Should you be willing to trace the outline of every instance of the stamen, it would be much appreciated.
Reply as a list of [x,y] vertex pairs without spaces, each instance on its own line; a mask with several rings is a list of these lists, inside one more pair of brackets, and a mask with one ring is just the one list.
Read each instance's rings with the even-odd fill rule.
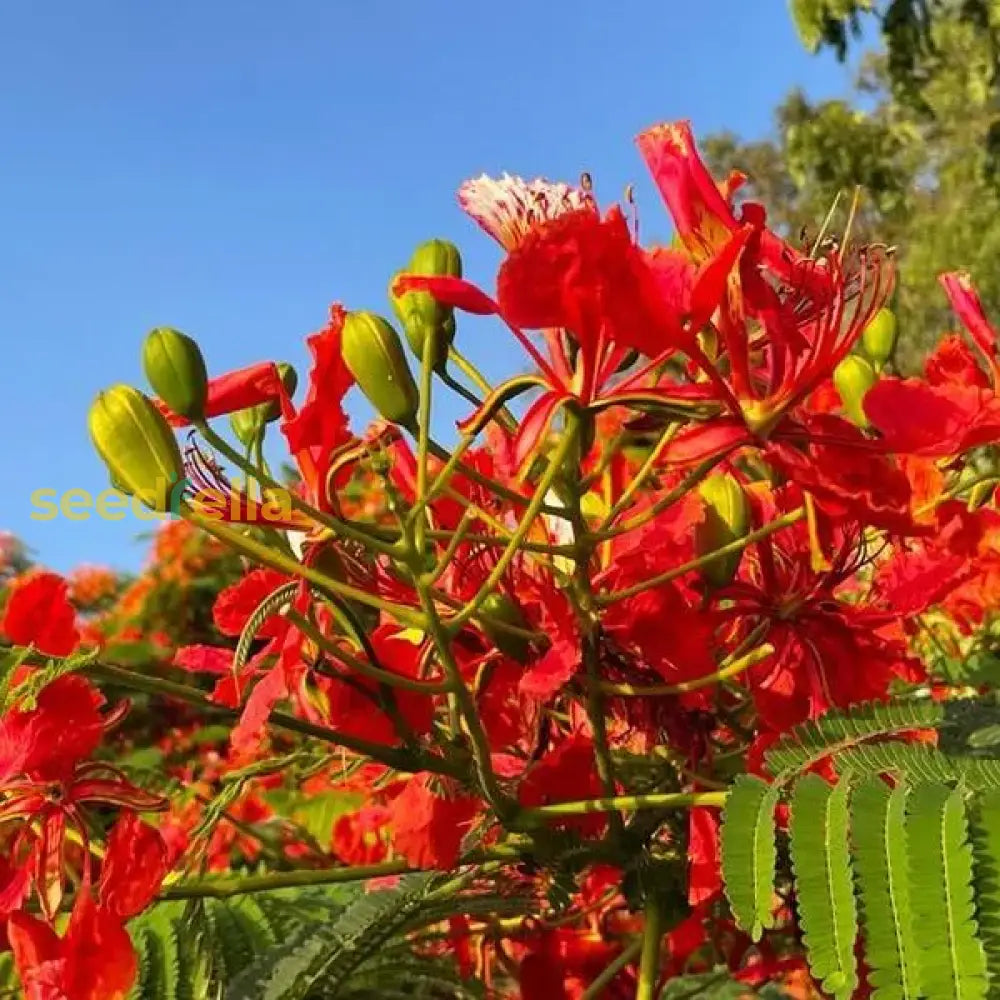
[[498,180],[485,175],[464,182],[458,190],[458,199],[461,206],[480,226],[509,252],[517,248],[527,235],[540,225],[570,212],[582,210],[598,211],[591,192],[592,182],[588,174],[584,174],[579,187],[553,182],[540,178],[530,181],[505,173]]

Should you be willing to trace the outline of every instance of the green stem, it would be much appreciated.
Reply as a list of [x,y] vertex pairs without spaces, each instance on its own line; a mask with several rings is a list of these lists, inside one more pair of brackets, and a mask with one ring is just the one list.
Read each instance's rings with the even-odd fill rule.
[[736,552],[740,552],[752,544],[800,521],[805,517],[804,507],[778,518],[738,539],[711,552],[619,591],[597,595],[596,601],[601,606],[609,605],[662,585],[688,573],[700,569],[714,561]]
[[418,579],[416,587],[427,619],[427,631],[435,645],[443,668],[449,682],[449,689],[469,736],[472,755],[483,796],[502,821],[511,813],[511,808],[499,787],[491,762],[491,749],[473,696],[467,687],[451,648],[451,637],[442,622],[426,586]]
[[428,470],[428,454],[434,371],[434,359],[438,341],[437,329],[429,329],[425,334],[422,353],[418,420],[416,501],[418,506],[413,515],[414,538],[416,551],[423,552],[426,532],[428,526],[425,508],[429,498],[427,486]]
[[[600,621],[595,614],[590,572],[592,549],[582,511],[580,472],[582,457],[580,444],[591,427],[585,422],[593,418],[568,410],[565,436],[574,443],[564,458],[564,485],[569,497],[568,507],[576,552],[573,568],[571,594],[581,633],[583,662],[588,682],[586,709],[592,732],[596,767],[605,797],[613,797],[615,793],[615,777],[607,731],[604,701],[600,686]],[[621,817],[616,811],[610,818],[612,836],[619,840],[625,830]]]
[[[412,754],[346,734],[332,728],[319,725],[279,711],[273,711],[269,718],[269,724],[279,729],[318,739],[379,761],[394,769],[409,772],[426,770],[461,778],[465,772],[459,765],[441,758],[424,754],[417,758]],[[93,660],[85,666],[84,672],[97,679],[117,684],[125,688],[181,701],[195,706],[206,712],[234,720],[239,718],[240,712],[213,703],[200,689],[164,678],[144,674],[119,666]],[[53,657],[46,657],[41,662],[48,663]]]
[[227,899],[240,895],[306,886],[331,885],[408,873],[413,870],[405,860],[400,859],[371,865],[325,869],[272,872],[255,875],[241,875],[236,878],[212,878],[188,880],[166,888],[160,894],[159,899],[174,900],[201,898]]
[[617,796],[557,803],[521,810],[518,820],[528,823],[562,817],[614,811],[638,811],[648,809],[675,809],[699,806],[723,807],[727,792],[714,792],[686,793],[676,792]]
[[446,682],[422,680],[403,676],[378,667],[349,654],[334,643],[306,618],[297,612],[290,611],[284,616],[325,653],[339,661],[352,670],[380,684],[428,695],[440,694],[450,689]]
[[236,550],[262,564],[290,575],[300,577],[344,599],[358,602],[385,612],[403,624],[422,629],[424,625],[423,616],[408,607],[394,604],[358,588],[334,579],[305,564],[250,537],[222,522],[198,513],[189,507],[181,507],[181,516],[190,521]]
[[[165,887],[158,897],[164,900],[176,900],[198,898],[226,899],[241,895],[308,886],[333,885],[430,870],[411,866],[405,859],[396,859],[368,865],[320,869],[306,869],[246,875],[190,879]],[[519,861],[525,856],[519,848],[506,845],[498,845],[489,849],[473,851],[459,860],[455,870],[471,865],[482,865],[490,868]]]
[[[506,548],[497,561],[494,567],[473,598],[460,612],[447,621],[448,628],[453,632],[474,616],[501,581],[508,568],[520,550],[521,543],[529,532],[535,519],[545,506],[544,499],[576,443],[577,433],[568,430],[560,441],[535,489],[534,493]],[[567,512],[560,507],[560,516],[566,518]]]
[[598,529],[597,534],[607,530],[628,505],[636,492],[646,481],[662,451],[678,432],[681,427],[680,423],[675,422],[668,425],[644,461],[611,509]]
[[644,909],[645,923],[643,933],[638,986],[636,992],[636,1000],[655,1000],[655,990],[659,979],[660,949],[663,933],[663,916],[658,898],[652,891],[647,898]]
[[224,438],[213,430],[207,422],[199,422],[194,425],[208,443],[248,475],[257,479],[260,484],[280,493],[287,498],[292,508],[314,521],[327,527],[337,535],[357,542],[370,549],[389,555],[398,555],[395,546],[370,533],[322,512],[306,502],[293,490],[287,488],[271,478],[264,469],[256,468],[245,460]]
[[650,522],[661,513],[666,510],[688,493],[722,461],[725,455],[721,455],[706,460],[696,467],[679,483],[659,500],[641,513],[620,525],[609,527],[602,526],[593,536],[600,541],[605,541],[635,530]]
[[643,946],[643,940],[640,936],[628,944],[625,948],[590,984],[580,996],[580,1000],[597,1000],[602,997],[604,991],[617,976],[623,970],[640,954]]
[[766,658],[774,652],[774,647],[769,644],[765,644],[724,666],[714,673],[672,685],[651,685],[637,686],[600,681],[599,688],[605,694],[627,697],[643,697],[676,695],[698,690],[719,683],[737,676]]
[[475,517],[471,510],[465,509],[459,522],[444,551],[438,558],[432,570],[424,576],[424,582],[429,586],[434,586],[452,563],[459,547],[466,539],[467,529]]

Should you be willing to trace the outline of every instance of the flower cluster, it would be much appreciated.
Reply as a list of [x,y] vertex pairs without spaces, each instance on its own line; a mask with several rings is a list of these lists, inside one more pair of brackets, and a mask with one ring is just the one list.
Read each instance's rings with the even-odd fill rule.
[[[642,246],[626,205],[602,208],[591,186],[483,177],[462,185],[459,204],[504,250],[492,292],[464,279],[458,249],[439,239],[423,244],[390,281],[390,306],[420,369],[414,378],[398,328],[382,315],[333,305],[326,325],[307,340],[313,364],[298,404],[294,371],[271,361],[210,378],[197,343],[174,329],[152,331],[143,352],[153,396],[119,385],[99,395],[89,416],[92,438],[116,485],[155,507],[164,481],[182,484],[181,522],[170,523],[156,543],[176,551],[177,585],[214,573],[213,607],[179,625],[177,604],[148,619],[149,576],[123,594],[93,570],[66,581],[37,570],[14,579],[1,626],[10,643],[34,651],[18,665],[0,725],[0,914],[29,997],[107,1000],[124,997],[136,974],[124,922],[151,902],[166,876],[197,891],[199,873],[250,863],[322,873],[357,865],[361,877],[501,865],[538,911],[510,922],[455,917],[440,937],[466,974],[479,976],[496,996],[579,998],[601,976],[609,996],[653,996],[656,983],[723,963],[740,982],[805,981],[794,912],[784,903],[778,928],[754,946],[729,918],[719,869],[719,809],[736,774],[758,770],[765,749],[795,726],[832,710],[923,690],[946,699],[959,682],[934,657],[990,633],[1000,578],[1000,526],[991,496],[999,478],[998,340],[966,275],[945,275],[944,289],[968,335],[943,338],[920,379],[893,375],[893,250],[828,234],[799,247],[768,228],[764,207],[739,198],[740,176],[716,181],[703,165],[686,122],[648,129],[637,143],[676,227],[671,246]],[[97,749],[127,705],[102,714],[102,695],[84,678],[186,707],[155,740],[163,767],[190,789],[168,802],[137,787]],[[460,351],[460,314],[489,316],[521,346],[532,370],[492,386]],[[450,448],[434,436],[433,398],[446,389],[469,403]],[[152,671],[108,662],[116,644],[142,638],[158,646]],[[352,429],[342,403],[357,387],[379,415],[366,430]],[[264,439],[275,430],[284,439],[293,472],[277,478],[264,459]],[[199,740],[199,714],[227,721],[225,739]],[[319,827],[305,814],[305,801],[338,804]],[[240,785],[221,820],[211,802],[236,777]],[[114,603],[83,621],[69,598]],[[569,876],[571,901],[557,909],[548,902]],[[61,661],[75,650],[97,645],[105,654]]]

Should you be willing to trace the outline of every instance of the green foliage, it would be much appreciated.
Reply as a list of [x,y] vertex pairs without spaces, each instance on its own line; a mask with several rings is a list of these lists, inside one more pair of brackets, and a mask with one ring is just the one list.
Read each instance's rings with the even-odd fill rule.
[[752,776],[743,775],[736,780],[727,798],[722,829],[722,854],[723,876],[730,905],[738,923],[747,929],[756,941],[764,930],[771,927],[774,921],[771,895],[776,861],[774,810],[778,800],[778,788]]
[[853,191],[859,185],[863,196],[851,233],[852,240],[883,242],[898,247],[898,274],[893,307],[899,318],[900,342],[895,364],[904,371],[913,370],[940,334],[956,326],[938,282],[939,273],[960,268],[970,271],[989,313],[1000,314],[1000,273],[994,265],[1000,251],[1000,98],[997,71],[1000,48],[1000,6],[989,0],[926,0],[930,18],[916,16],[922,0],[898,0],[868,4],[849,0],[796,0],[792,10],[807,42],[845,48],[852,23],[871,5],[883,20],[886,52],[861,59],[853,93],[848,100],[811,101],[795,90],[776,109],[773,136],[748,142],[726,132],[703,143],[709,163],[718,175],[739,168],[751,178],[742,196],[768,204],[770,222],[795,242],[803,230],[813,239],[836,197],[841,197],[831,231],[842,236]]
[[929,997],[981,998],[986,996],[987,987],[985,957],[976,926],[972,879],[972,858],[963,798],[959,792],[934,784],[921,784],[909,795],[906,826],[910,881],[914,906],[916,938],[920,946],[920,979],[923,992]]
[[357,896],[335,920],[324,925],[303,927],[289,938],[264,952],[231,982],[226,992],[226,1000],[304,1000],[323,978],[325,994],[332,996],[348,976],[404,929],[418,911],[427,895],[431,878],[421,875],[403,880],[397,890]]
[[865,951],[870,970],[868,978],[876,1000],[907,1000],[918,995],[919,980],[907,857],[907,835],[904,822],[906,793],[905,785],[892,790],[880,778],[872,777],[856,786],[851,799],[851,822],[854,833],[854,865],[864,922]]
[[780,779],[799,772],[829,756],[877,737],[889,736],[903,731],[923,729],[939,725],[945,718],[943,707],[934,701],[901,701],[884,704],[874,703],[857,707],[849,712],[831,712],[797,727],[771,747],[765,755],[765,762],[770,773]]
[[993,981],[1000,979],[1000,791],[993,791],[981,797],[971,818],[975,879],[980,936],[985,950],[988,970]]
[[751,997],[757,997],[761,1000],[784,1000],[788,995],[780,986],[773,984],[766,985],[757,990],[753,990],[744,983],[733,979],[727,966],[709,972],[683,975],[670,978],[659,995],[659,1000],[747,1000]]
[[871,0],[790,0],[790,9],[794,24],[804,46],[814,53],[823,45],[829,45],[835,48],[840,58],[845,58],[849,34],[857,35],[860,30],[860,14],[871,12],[873,5]]
[[848,824],[849,781],[843,781],[833,787],[813,773],[801,779],[796,785],[792,796],[790,829],[792,861],[798,893],[799,920],[810,966],[815,977],[821,980],[824,989],[836,997],[850,998],[858,984],[853,953],[857,919],[847,839]]
[[[1000,760],[947,754],[932,746],[888,739],[901,731],[952,724],[956,711],[928,701],[864,706],[855,712],[830,714],[804,726],[773,748],[767,763],[778,780],[772,785],[746,775],[735,783],[727,801],[721,837],[724,885],[736,922],[756,939],[769,924],[776,882],[792,886],[810,968],[827,993],[839,998],[852,996],[859,980],[854,947],[860,931],[875,1000],[916,999],[981,1000],[1000,983],[1000,831]],[[786,790],[790,801],[789,844],[792,870],[775,869],[773,857],[764,865],[753,845],[775,843],[774,806]],[[829,757],[842,777],[834,784],[807,770]]]
[[959,18],[989,41],[990,83],[995,83],[1000,62],[997,5],[991,0],[842,0],[789,0],[794,24],[804,46],[813,53],[825,46],[831,47],[842,61],[847,55],[851,38],[860,39],[864,15],[871,15],[878,23],[885,46],[888,71],[894,94],[899,101],[925,115],[933,115],[933,109],[925,97],[925,92],[933,83],[939,70],[942,56],[939,39],[942,24]]
[[429,876],[416,876],[403,880],[396,889],[368,893],[359,885],[311,888],[245,895],[226,900],[212,899],[160,903],[133,921],[130,928],[140,959],[140,975],[129,1000],[327,1000],[366,1000],[384,997],[478,998],[482,995],[478,984],[462,980],[451,960],[418,954],[406,935],[417,927],[436,923],[458,913],[501,913],[523,910],[526,900],[486,889],[468,893],[438,893],[442,880]]

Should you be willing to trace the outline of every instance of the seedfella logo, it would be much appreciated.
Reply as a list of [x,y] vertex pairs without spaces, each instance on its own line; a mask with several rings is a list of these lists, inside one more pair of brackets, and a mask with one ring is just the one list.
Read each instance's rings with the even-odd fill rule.
[[275,525],[288,524],[294,517],[290,494],[285,490],[268,488],[259,499],[237,490],[212,487],[202,488],[192,498],[190,480],[186,478],[178,481],[158,483],[148,501],[111,487],[95,495],[84,489],[70,489],[60,494],[53,488],[36,489],[30,496],[32,508],[30,519],[37,521],[50,521],[60,516],[72,521],[85,521],[94,516],[106,521],[122,521],[130,514],[142,521],[162,520],[171,517],[180,517],[182,503],[187,502],[203,516],[212,520],[248,523],[260,522]]

